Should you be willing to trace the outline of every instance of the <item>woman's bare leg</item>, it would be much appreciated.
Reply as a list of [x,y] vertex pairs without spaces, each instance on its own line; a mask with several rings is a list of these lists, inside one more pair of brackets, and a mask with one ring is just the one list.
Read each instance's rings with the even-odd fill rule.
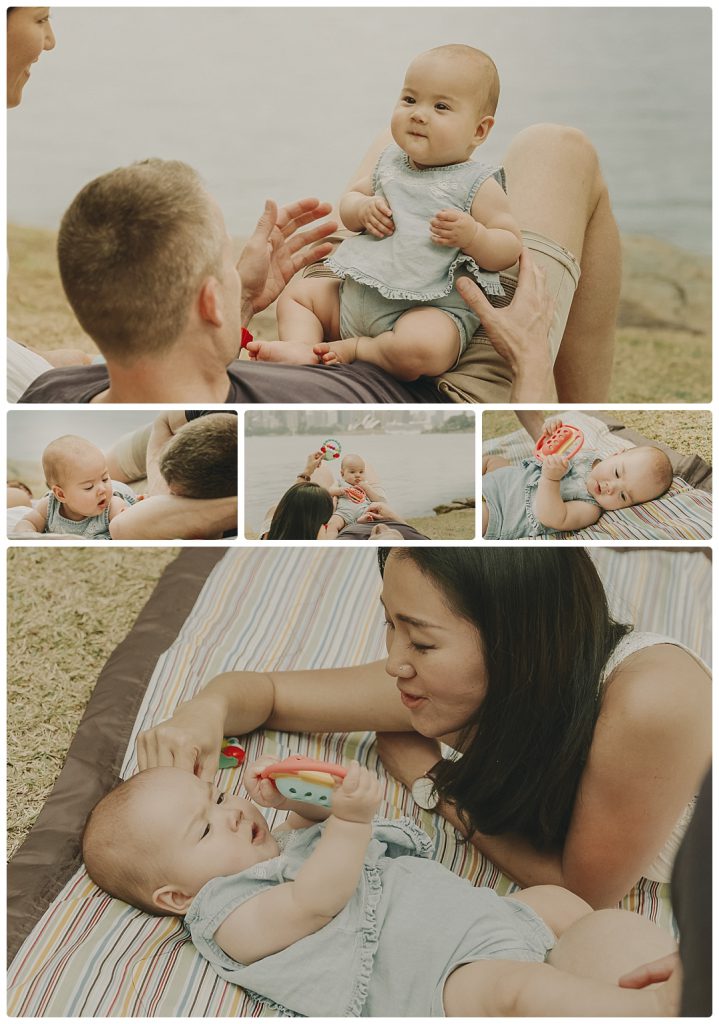
[[583,272],[572,305],[554,371],[559,401],[574,403],[606,400],[611,378],[615,329],[620,287],[621,259],[619,236],[595,149],[584,133],[568,127],[547,124],[533,126],[520,133],[511,143],[505,159],[508,192],[513,212],[521,227],[547,236],[576,256]]

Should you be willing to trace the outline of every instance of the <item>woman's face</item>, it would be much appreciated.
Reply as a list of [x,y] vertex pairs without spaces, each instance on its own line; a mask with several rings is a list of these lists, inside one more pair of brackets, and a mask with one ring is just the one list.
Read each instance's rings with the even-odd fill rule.
[[52,50],[55,45],[55,38],[49,21],[50,9],[46,7],[16,7],[7,17],[7,108],[17,107],[21,102],[23,89],[29,78],[31,65],[38,60],[43,50]]
[[387,623],[387,671],[396,681],[402,703],[409,711],[413,728],[424,736],[441,738],[452,744],[452,736],[463,728],[481,704],[486,690],[485,668],[479,633],[473,625],[458,616],[443,594],[410,558],[394,550],[385,565],[382,597]]

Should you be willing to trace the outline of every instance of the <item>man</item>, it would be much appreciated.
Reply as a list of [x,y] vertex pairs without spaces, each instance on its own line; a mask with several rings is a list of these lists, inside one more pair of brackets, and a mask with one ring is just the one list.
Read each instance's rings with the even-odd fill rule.
[[[255,314],[271,304],[298,270],[327,255],[333,246],[322,241],[338,227],[331,221],[299,231],[330,213],[330,205],[308,198],[279,209],[269,200],[252,236],[235,264],[231,241],[220,209],[192,168],[180,162],[153,159],[112,171],[90,182],[77,196],[63,218],[58,237],[58,259],[64,289],[77,318],[103,354],[106,364],[52,370],[38,377],[19,400],[23,402],[96,402],[105,403],[285,401],[305,397],[295,378],[309,375],[308,390],[313,392],[313,381],[348,377],[313,367],[270,367],[238,360],[244,328]],[[347,384],[308,401],[371,401],[361,373],[350,375]],[[421,400],[388,377],[384,382],[387,401]]]

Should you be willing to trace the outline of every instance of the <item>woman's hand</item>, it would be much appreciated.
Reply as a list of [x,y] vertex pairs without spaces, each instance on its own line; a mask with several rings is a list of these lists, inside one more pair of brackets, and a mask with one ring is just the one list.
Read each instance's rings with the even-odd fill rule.
[[220,751],[224,734],[225,708],[221,701],[204,698],[196,699],[180,705],[171,718],[155,727],[140,733],[137,742],[138,767],[140,771],[153,767],[179,767],[196,775],[204,781],[212,781],[218,769]]
[[263,310],[275,300],[296,273],[304,267],[328,255],[333,247],[329,242],[313,246],[337,230],[337,223],[330,221],[298,234],[299,228],[326,216],[331,212],[331,205],[312,198],[306,198],[279,208],[274,201],[268,200],[254,232],[243,249],[236,266],[242,283],[242,321],[247,324],[253,315]]
[[563,421],[560,416],[551,415],[543,421],[541,431],[541,436],[550,436],[563,425]]
[[377,746],[379,758],[387,772],[409,789],[416,780],[427,773],[442,757],[440,743],[436,740],[425,737],[415,732],[395,732],[393,733],[377,733]]
[[666,981],[677,971],[681,971],[681,961],[678,951],[651,962],[643,964],[620,977],[617,983],[619,987],[635,989],[643,988],[649,985]]
[[310,454],[307,457],[306,465],[303,471],[303,475],[311,476],[319,467],[324,457],[323,453],[321,451],[317,451]]
[[552,319],[554,303],[546,285],[545,274],[535,263],[528,249],[524,248],[521,253],[519,277],[514,297],[507,307],[495,308],[476,284],[467,276],[457,277],[456,288],[467,304],[479,317],[490,341],[498,353],[510,365],[514,378],[511,395],[512,401],[553,401],[555,396],[548,339]]

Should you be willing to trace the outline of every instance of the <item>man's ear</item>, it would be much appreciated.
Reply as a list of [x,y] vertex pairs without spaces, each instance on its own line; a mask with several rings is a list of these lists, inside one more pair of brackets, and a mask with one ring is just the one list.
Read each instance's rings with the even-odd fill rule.
[[221,327],[224,322],[219,285],[217,279],[211,276],[203,280],[198,297],[198,311],[202,320],[216,327]]
[[184,892],[169,884],[160,887],[153,892],[152,897],[152,901],[158,908],[179,916],[186,913],[194,898],[194,894]]
[[58,485],[52,485],[51,491],[58,501],[62,502],[66,502],[66,497],[62,488]]
[[475,131],[474,142],[476,146],[478,146],[485,142],[490,133],[495,122],[494,116],[489,115],[485,115],[479,122]]

